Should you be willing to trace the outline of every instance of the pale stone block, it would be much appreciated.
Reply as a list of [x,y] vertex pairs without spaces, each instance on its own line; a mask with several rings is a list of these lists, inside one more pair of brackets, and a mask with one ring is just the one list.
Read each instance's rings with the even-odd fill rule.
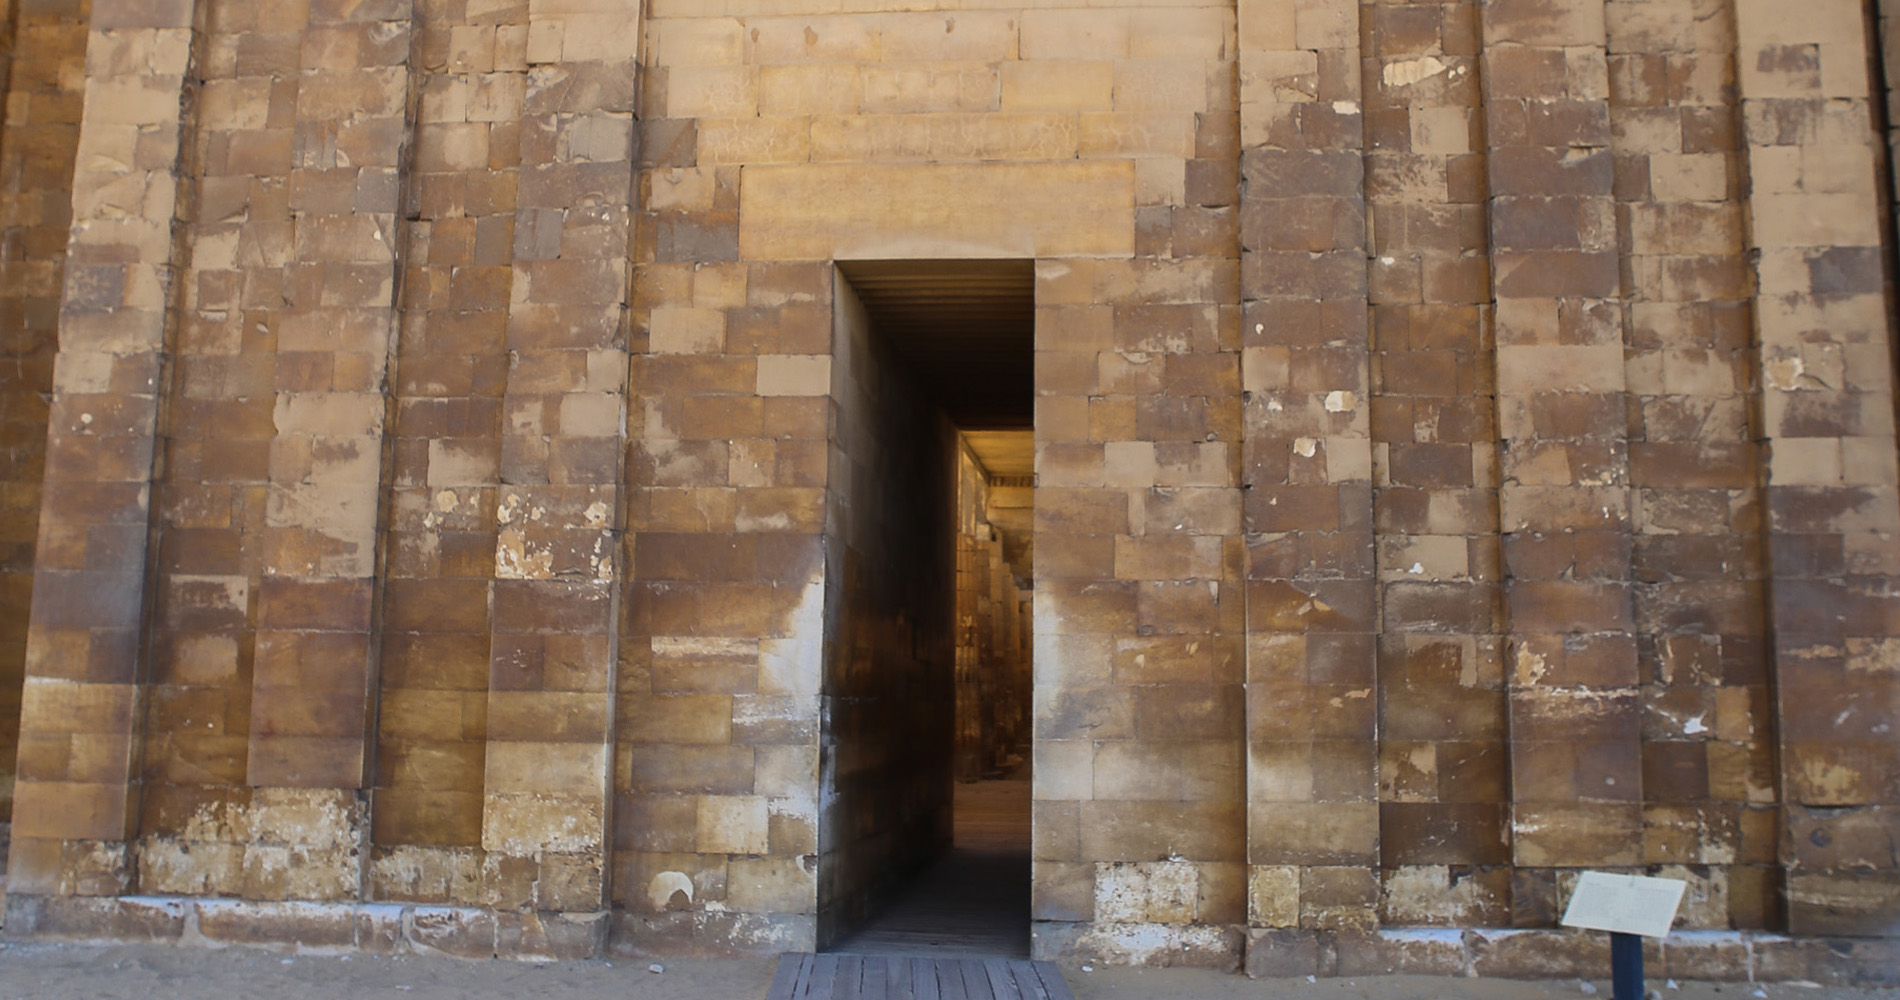
[[671,67],[667,72],[667,116],[675,118],[722,117],[748,117],[758,113],[758,70],[748,66],[683,67]]
[[669,307],[653,309],[649,321],[649,350],[655,354],[715,353],[724,349],[726,317],[724,311]]
[[1327,437],[1323,442],[1326,467],[1326,478],[1328,483],[1369,482],[1372,478],[1372,464],[1371,439],[1363,437]]
[[862,111],[866,113],[966,112],[999,110],[1000,104],[1000,75],[998,65],[983,63],[926,63],[922,64],[885,64],[860,67],[862,78]]
[[648,51],[653,66],[735,66],[744,62],[744,23],[737,18],[707,17],[650,20],[648,27]]
[[951,254],[968,257],[1121,256],[1133,252],[1133,167],[1126,161],[975,165],[756,166],[743,171],[740,225],[740,251],[748,258],[766,260],[931,257]]
[[1300,902],[1300,882],[1299,869],[1291,866],[1265,866],[1255,865],[1248,868],[1249,925],[1257,927],[1295,927],[1299,925]]
[[1869,63],[1866,58],[1864,45],[1858,40],[1852,43],[1824,43],[1819,46],[1821,53],[1822,95],[1831,100],[1849,99],[1866,100],[1870,95]]
[[1455,107],[1419,107],[1410,110],[1412,141],[1412,151],[1420,155],[1443,156],[1463,155],[1472,152],[1472,116],[1467,109]]
[[1250,347],[1243,349],[1241,360],[1242,385],[1244,390],[1250,393],[1266,394],[1291,388],[1290,366],[1291,356],[1289,350],[1283,347]]
[[[489,852],[527,856],[561,853],[581,854],[598,852],[604,839],[603,802],[597,787],[591,795],[565,795],[535,791],[495,792],[492,785],[484,797],[481,846]],[[491,761],[496,742],[489,745]],[[528,744],[530,748],[546,744]]]
[[1298,4],[1293,0],[1237,0],[1237,29],[1240,51],[1245,52],[1289,51],[1295,48]]
[[757,362],[756,393],[762,396],[826,396],[831,390],[831,357],[824,355],[760,355]]
[[1155,485],[1161,477],[1154,442],[1107,442],[1103,447],[1103,485],[1136,488],[1149,488]]
[[[1735,0],[1735,17],[1740,53],[1749,53],[1765,46],[1831,42],[1861,46],[1864,35],[1864,20],[1859,0],[1820,0],[1792,5],[1782,0]],[[1752,58],[1744,55],[1737,63],[1752,62]]]
[[1498,389],[1500,395],[1523,394],[1558,391],[1575,392],[1617,392],[1623,390],[1622,349],[1620,345],[1568,346],[1501,346],[1497,349]]
[[[468,98],[466,114],[468,120],[478,122],[509,123],[518,121],[522,115],[527,81],[524,74],[512,73],[490,73],[478,77]],[[623,141],[620,147],[622,151],[617,159],[626,159],[627,144]],[[596,124],[603,120],[603,116],[596,116],[589,121]],[[609,159],[605,155],[595,159]]]
[[1084,113],[1080,115],[1077,151],[1081,157],[1162,156],[1193,158],[1195,151],[1196,115],[1174,113],[1112,113]]
[[1131,30],[1129,12],[1094,8],[1086,10],[1030,10],[1023,13],[1021,20],[1020,54],[1023,60],[1055,59],[1110,60],[1125,58],[1130,54]]
[[1900,470],[1896,466],[1893,437],[1879,436],[1839,438],[1843,481],[1856,484],[1873,484],[1890,487],[1900,482]]
[[769,819],[766,797],[754,795],[719,796],[708,795],[699,797],[696,812],[696,848],[700,853],[723,854],[760,855],[767,854]]
[[564,17],[562,50],[561,57],[564,62],[584,62],[593,61],[610,62],[626,60],[639,51],[641,20],[624,12],[615,12],[608,14],[573,14]]
[[1865,210],[1865,199],[1849,194],[1757,194],[1751,201],[1755,243],[1760,246],[1820,247],[1877,245],[1879,239],[1877,218]]
[[1649,157],[1651,192],[1655,200],[1664,202],[1687,201],[1722,201],[1728,195],[1728,174],[1727,157],[1721,154],[1656,154]]
[[1140,9],[1129,11],[1128,54],[1135,59],[1193,60],[1220,60],[1232,58],[1235,47],[1235,17],[1231,7],[1204,6],[1164,9]]
[[[265,127],[269,110],[270,93],[268,87],[260,87],[254,81],[235,79],[214,79],[206,81],[200,93],[199,111],[201,124],[208,129],[256,129]],[[89,132],[92,123],[87,122]]]
[[880,59],[891,62],[948,61],[997,62],[1016,59],[1018,54],[1017,14],[1012,11],[959,10],[955,11],[923,11],[874,15],[872,19],[880,45]]
[[1514,4],[1509,17],[1487,16],[1484,20],[1484,38],[1487,45],[1509,43],[1553,47],[1596,47],[1600,49],[1605,45],[1608,31],[1604,3],[1586,3]]
[[733,860],[728,866],[727,887],[727,903],[740,912],[762,914],[805,914],[815,910],[817,881],[814,873],[806,870],[799,857],[764,857]]
[[179,121],[180,113],[178,81],[151,77],[131,77],[111,79],[95,78],[87,83],[84,99],[84,115],[87,123],[145,125]]
[[1736,375],[1733,366],[1727,358],[1706,350],[1699,349],[1683,351],[1663,351],[1662,391],[1672,394],[1712,396],[1726,396],[1737,394]]
[[1037,740],[1034,746],[1036,783],[1035,791],[1040,801],[1068,801],[1089,799],[1094,796],[1093,747],[1089,741]]
[[702,167],[737,164],[799,163],[811,160],[811,119],[800,117],[742,117],[738,118],[701,118],[697,130],[697,164]]
[[565,31],[564,22],[557,20],[539,20],[530,22],[525,42],[525,59],[530,64],[555,64],[561,62]]
[[1439,581],[1468,579],[1470,575],[1469,556],[1470,542],[1463,536],[1409,535],[1388,538],[1381,547],[1380,558],[1382,574],[1386,579]]
[[1296,0],[1295,25],[1295,46],[1300,49],[1319,51],[1357,49],[1359,37],[1359,12],[1356,0]]
[[1074,158],[1078,140],[1074,117],[1062,113],[988,113],[974,114],[825,116],[814,119],[810,126],[811,160],[822,162],[880,162],[966,160],[1057,160]]
[[[1209,61],[1169,59],[1123,61],[1113,64],[1113,110],[1125,112],[1202,112],[1209,109],[1210,101]],[[1079,108],[1076,110],[1099,110],[1094,108]]]
[[1158,205],[1179,206],[1186,202],[1186,160],[1172,157],[1143,157],[1135,160],[1135,203],[1142,206]]
[[1773,440],[1770,467],[1770,483],[1776,485],[1826,486],[1839,485],[1842,480],[1841,440],[1837,438],[1806,438],[1778,437]]
[[759,113],[763,116],[785,116],[825,114],[849,114],[857,112],[862,104],[863,86],[862,69],[857,65],[811,64],[765,66],[760,69]]
[[560,435],[568,437],[616,437],[624,423],[621,397],[613,394],[597,393],[570,393],[562,396],[560,402]]
[[865,63],[878,61],[884,57],[881,41],[872,17],[860,15],[750,18],[745,23],[751,38],[750,61],[756,65],[791,63]]
[[1130,864],[1097,863],[1094,884],[1094,916],[1097,921],[1116,923],[1140,922],[1146,920],[1147,904],[1147,881],[1139,865]]
[[1038,60],[1005,63],[1000,68],[1001,108],[1006,111],[1108,111],[1115,105],[1115,64],[1103,61]]
[[747,305],[747,270],[743,262],[701,263],[695,265],[692,272],[691,302],[696,309],[737,309]]
[[491,741],[486,744],[485,787],[492,794],[511,793],[571,797],[581,799],[598,798],[603,788],[608,765],[608,747],[598,742],[529,742]]
[[689,213],[705,212],[712,209],[717,188],[714,170],[697,166],[688,168],[670,168],[651,172],[647,207],[656,211],[673,211]]

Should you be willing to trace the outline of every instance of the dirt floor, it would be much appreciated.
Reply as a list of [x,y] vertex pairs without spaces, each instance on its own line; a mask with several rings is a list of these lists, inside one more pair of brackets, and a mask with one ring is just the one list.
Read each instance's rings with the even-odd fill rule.
[[[668,961],[655,973],[644,960],[539,964],[409,957],[395,958],[289,955],[250,949],[209,950],[155,946],[81,946],[0,942],[0,1000],[320,1000],[375,997],[402,1000],[447,1000],[530,997],[535,1000],[756,1000],[763,997],[775,966],[773,961]],[[1078,1000],[1228,1000],[1278,998],[1321,1000],[1434,1000],[1440,998],[1500,1000],[1611,995],[1607,981],[1533,983],[1402,977],[1319,980],[1260,980],[1198,971],[1066,968],[1065,972]],[[1847,990],[1790,984],[1765,985],[1650,982],[1664,1000],[1900,1000],[1900,990]]]

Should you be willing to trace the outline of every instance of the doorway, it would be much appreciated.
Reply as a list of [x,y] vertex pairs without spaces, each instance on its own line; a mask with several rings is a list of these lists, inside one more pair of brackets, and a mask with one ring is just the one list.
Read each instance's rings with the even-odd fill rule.
[[1028,956],[1030,915],[1031,569],[1033,563],[1034,269],[1031,261],[840,261],[834,289],[833,373],[834,428],[827,516],[827,629],[819,877],[819,942],[822,949],[867,954]]

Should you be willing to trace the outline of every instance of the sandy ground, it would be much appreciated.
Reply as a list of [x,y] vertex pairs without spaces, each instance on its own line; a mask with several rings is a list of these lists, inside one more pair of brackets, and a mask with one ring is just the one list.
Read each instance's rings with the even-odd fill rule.
[[[98,947],[0,942],[0,1000],[321,1000],[370,997],[415,1000],[527,998],[534,1000],[761,1000],[775,967],[773,961],[670,961],[656,974],[642,961],[554,963],[476,962],[450,959],[292,956],[251,949],[206,950],[150,946]],[[1069,969],[1064,969],[1078,1000],[1263,1000],[1398,1000],[1610,997],[1608,982],[1593,983],[1594,995],[1576,981],[1544,983],[1391,977],[1327,980],[1261,980],[1191,970]],[[1900,1000],[1900,990],[1839,990],[1806,986],[1684,983],[1677,990],[1652,980],[1664,1000]]]

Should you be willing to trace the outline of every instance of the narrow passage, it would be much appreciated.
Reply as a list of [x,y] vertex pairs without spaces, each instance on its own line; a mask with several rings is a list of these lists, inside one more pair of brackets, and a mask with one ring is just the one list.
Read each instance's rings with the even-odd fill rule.
[[849,937],[838,942],[830,951],[863,955],[966,956],[1025,958],[1029,956],[1031,818],[1029,768],[1025,762],[1001,778],[955,785],[954,846],[950,852],[896,893],[890,904]]

